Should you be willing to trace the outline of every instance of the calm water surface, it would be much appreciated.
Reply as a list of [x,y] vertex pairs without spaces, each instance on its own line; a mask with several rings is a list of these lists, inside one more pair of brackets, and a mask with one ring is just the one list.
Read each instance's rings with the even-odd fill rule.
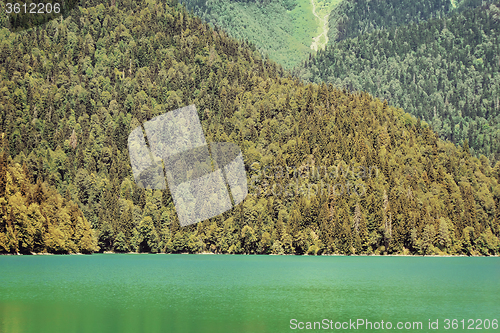
[[[444,329],[446,318],[500,320],[500,258],[436,257],[339,257],[192,255],[159,255],[100,254],[88,256],[0,256],[0,333],[35,332],[39,333],[76,332],[165,332],[313,332],[371,332],[390,331],[360,326],[357,330],[333,329],[302,330],[291,328],[290,320],[295,319],[299,322],[320,322],[325,319],[340,323],[362,319],[375,323],[422,322],[424,329],[394,330],[404,332],[463,332],[460,326],[457,330]],[[429,319],[433,322],[439,319],[439,330],[428,330]],[[481,331],[500,332],[500,328],[486,330]]]

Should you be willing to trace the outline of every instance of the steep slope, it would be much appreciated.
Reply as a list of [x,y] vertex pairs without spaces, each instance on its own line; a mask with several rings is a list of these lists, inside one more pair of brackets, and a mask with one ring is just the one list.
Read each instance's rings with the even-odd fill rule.
[[[0,30],[0,51],[7,56],[0,59],[0,130],[5,133],[13,163],[24,164],[37,182],[45,181],[78,205],[97,232],[101,250],[159,252],[280,253],[408,253],[493,254],[499,252],[500,218],[500,163],[493,167],[485,156],[480,159],[471,156],[467,146],[461,147],[439,140],[427,124],[365,93],[351,93],[326,85],[305,84],[296,79],[285,77],[279,65],[262,59],[259,54],[220,31],[215,31],[176,4],[149,0],[144,2],[124,1],[115,6],[107,2],[80,9],[64,20],[53,21],[44,27],[20,33]],[[181,229],[168,191],[148,190],[136,187],[128,160],[127,138],[130,131],[152,117],[191,103],[196,105],[208,141],[227,141],[236,143],[242,149],[251,193],[242,204],[218,217]]]
[[385,29],[424,21],[434,17],[440,17],[446,15],[453,7],[450,0],[344,0],[336,7],[332,11],[329,18],[329,39],[333,42],[355,37],[361,34],[370,32],[380,29]]
[[500,57],[500,6],[498,2],[465,11],[443,19],[434,19],[421,24],[378,31],[343,41],[318,54],[301,69],[296,69],[296,74],[305,79],[314,82],[328,81],[338,87],[366,91],[389,102],[422,119],[429,121],[440,137],[461,144],[467,140],[475,155],[483,154],[494,160],[500,159],[500,125],[498,116],[500,112]]

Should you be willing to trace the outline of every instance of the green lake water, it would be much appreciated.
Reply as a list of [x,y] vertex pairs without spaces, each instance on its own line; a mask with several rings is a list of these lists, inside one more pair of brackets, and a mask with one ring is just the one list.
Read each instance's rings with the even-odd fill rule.
[[[213,255],[166,255],[99,254],[86,256],[0,256],[0,333],[35,332],[39,333],[102,332],[218,332],[344,332],[348,331],[367,332],[391,331],[385,327],[380,329],[381,321],[392,323],[392,331],[411,332],[464,332],[460,320],[465,319],[465,327],[471,327],[469,319],[481,320],[482,331],[500,332],[500,328],[492,329],[493,319],[500,320],[500,257],[434,257],[248,256]],[[298,329],[309,322],[326,322],[334,328],[310,330]],[[370,321],[372,328],[362,325],[355,329],[342,329],[341,324],[359,320]],[[398,322],[405,323],[422,322],[422,329],[397,329]],[[445,329],[445,319],[455,319],[460,323],[457,329]],[[439,325],[437,330],[428,329],[429,319]],[[483,327],[488,323],[490,330]],[[472,327],[477,328],[478,320]]]

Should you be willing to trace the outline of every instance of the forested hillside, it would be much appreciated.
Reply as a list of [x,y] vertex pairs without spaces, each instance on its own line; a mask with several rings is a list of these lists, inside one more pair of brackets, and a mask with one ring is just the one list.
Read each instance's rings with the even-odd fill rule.
[[78,206],[67,197],[63,198],[55,189],[43,182],[38,177],[35,184],[31,173],[25,164],[21,165],[7,161],[7,155],[3,149],[0,153],[0,215],[2,219],[0,223],[0,252],[29,254],[33,252],[68,253],[90,253],[97,250],[97,241],[90,224],[84,216]]
[[455,11],[460,12],[469,9],[475,8],[482,5],[486,5],[487,4],[496,2],[496,0],[456,0],[451,2],[455,4]]
[[[25,220],[14,213],[37,208],[28,197],[43,187],[48,201],[41,214],[54,205],[56,213],[75,202],[95,231],[100,251],[255,253],[327,254],[331,253],[498,254],[500,250],[500,162],[493,166],[487,158],[472,157],[466,142],[462,147],[440,140],[426,123],[365,93],[351,93],[326,84],[307,84],[285,75],[280,66],[220,31],[216,31],[175,3],[151,0],[143,1],[89,2],[88,7],[75,10],[69,17],[20,33],[0,29],[0,126],[9,167],[0,169],[0,180],[12,189],[1,194],[5,209],[0,210],[0,252],[22,251],[21,240],[30,232],[22,227]],[[248,175],[249,195],[243,203],[222,215],[181,229],[169,192],[136,187],[132,174],[127,149],[129,131],[153,117],[189,104],[196,104],[208,142],[235,142],[242,150]],[[47,219],[66,227],[76,220],[51,218]],[[30,248],[29,251],[59,251],[47,246]],[[33,180],[23,182],[36,190],[23,191],[22,183],[28,176]],[[52,187],[61,194],[50,195]]]
[[496,161],[500,158],[500,8],[498,2],[465,11],[443,19],[433,19],[427,22],[365,34],[356,38],[345,40],[327,48],[324,52],[320,52],[296,72],[301,78],[315,82],[327,81],[338,87],[345,87],[351,90],[366,91],[373,95],[387,100],[389,104],[401,107],[407,112],[430,123],[441,138],[460,144],[467,140],[475,155],[483,154]]
[[359,35],[372,32],[376,30],[394,28],[414,23],[419,23],[434,18],[441,18],[452,13],[458,13],[468,9],[472,9],[477,7],[494,1],[488,0],[389,0],[342,0],[331,12],[329,18],[329,40],[331,44],[344,39],[357,37]]
[[362,34],[371,32],[378,29],[385,29],[409,24],[415,22],[421,22],[433,17],[440,17],[446,15],[453,7],[450,0],[343,0],[340,4],[333,9],[329,18],[329,40],[333,43],[348,38],[352,38]]

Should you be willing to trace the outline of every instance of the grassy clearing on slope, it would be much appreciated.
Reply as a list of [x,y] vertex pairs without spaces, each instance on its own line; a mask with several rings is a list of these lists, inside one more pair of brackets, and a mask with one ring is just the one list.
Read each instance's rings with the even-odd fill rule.
[[316,6],[316,13],[321,16],[329,15],[336,5],[337,5],[343,0],[323,0],[325,1],[319,0],[315,0]]
[[293,29],[294,27],[292,36],[301,43],[309,48],[312,41],[312,38],[316,36],[318,25],[316,18],[313,14],[312,10],[313,10],[310,0],[297,0],[296,5],[293,10],[288,12],[290,16]]
[[[321,35],[325,25],[313,15],[311,0],[270,1],[265,4],[250,1],[246,2],[229,0],[207,0],[195,13],[208,22],[216,25],[229,33],[232,37],[251,41],[260,51],[279,63],[285,68],[290,69],[300,64],[309,56],[314,37]],[[317,11],[327,17],[331,8],[341,0],[315,0],[318,5]],[[180,1],[187,4],[196,2],[191,0]]]
[[[235,8],[241,9],[241,14],[242,22],[232,29],[240,31],[240,36],[251,41],[263,52],[286,68],[291,68],[297,65],[304,60],[310,51],[308,45],[297,39],[294,33],[295,27],[288,11],[280,5],[276,3],[271,3],[265,6],[260,6],[254,3],[250,4],[236,3]],[[241,24],[247,25],[247,29],[241,29]]]
[[[304,61],[311,51],[309,45],[316,28],[315,21],[311,19],[312,13],[305,13],[303,6],[295,6],[295,10],[289,11],[279,2],[271,2],[265,5],[249,2],[241,2],[225,0],[209,3],[210,12],[200,15],[209,22],[216,24],[235,38],[249,40],[263,53],[279,63],[285,68],[292,68]],[[310,0],[298,0],[305,3]]]

